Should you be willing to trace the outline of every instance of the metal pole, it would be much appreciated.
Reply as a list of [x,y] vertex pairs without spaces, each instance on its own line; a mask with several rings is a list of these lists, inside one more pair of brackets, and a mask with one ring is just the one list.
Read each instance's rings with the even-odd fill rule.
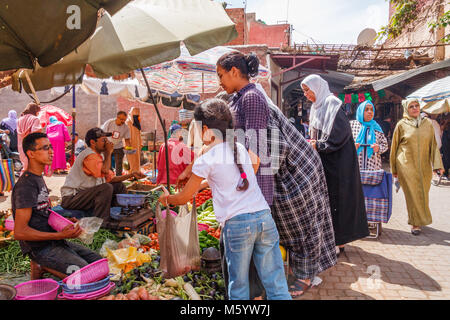
[[71,155],[71,159],[73,162],[75,158],[74,154],[75,150],[75,142],[76,122],[76,106],[75,87],[76,87],[74,84],[73,88],[72,97],[72,116],[73,120],[72,127],[72,138]]
[[163,130],[164,135],[165,149],[166,166],[167,182],[167,188],[170,193],[170,182],[169,157],[167,139],[167,132],[163,121],[158,108],[155,101],[149,85],[148,81],[142,68],[140,68],[143,77],[147,87],[149,95],[149,99],[146,101],[148,102],[150,101],[154,106],[161,125]]

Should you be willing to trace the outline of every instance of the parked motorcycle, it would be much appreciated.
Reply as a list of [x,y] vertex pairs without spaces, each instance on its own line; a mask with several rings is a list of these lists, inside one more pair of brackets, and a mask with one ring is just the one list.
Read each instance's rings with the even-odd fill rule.
[[2,159],[12,159],[13,161],[14,171],[15,169],[16,173],[20,173],[23,167],[23,165],[21,161],[20,162],[20,157],[18,152],[14,152],[10,150],[9,145],[9,138],[7,134],[0,134],[0,151]]

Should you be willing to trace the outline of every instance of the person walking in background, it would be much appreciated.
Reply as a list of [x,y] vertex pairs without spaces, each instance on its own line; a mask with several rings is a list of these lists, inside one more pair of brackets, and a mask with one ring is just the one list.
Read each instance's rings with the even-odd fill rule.
[[3,119],[1,123],[0,124],[0,132],[3,131],[3,133],[7,134],[10,140],[9,147],[12,152],[17,152],[18,150],[17,135],[17,114],[15,110],[10,110],[8,113],[8,117]]
[[442,137],[443,131],[442,133],[441,127],[439,123],[436,119],[437,119],[437,116],[433,114],[424,113],[424,116],[428,118],[431,122],[434,130],[435,136],[436,141],[438,149],[440,150],[442,146]]
[[[359,160],[359,165],[361,170],[369,170],[373,171],[378,170],[382,170],[382,164],[381,155],[388,150],[388,143],[381,127],[374,119],[374,104],[370,101],[365,101],[359,105],[356,115],[356,119],[350,122]],[[371,145],[369,146],[362,146],[364,145]]]
[[429,193],[431,185],[432,175],[433,170],[442,174],[444,170],[440,154],[435,137],[435,133],[431,121],[420,114],[420,105],[418,99],[409,99],[403,101],[404,113],[403,118],[398,122],[394,132],[391,148],[390,160],[391,170],[394,177],[398,178],[400,185],[404,192],[406,200],[408,215],[408,224],[412,226],[411,233],[418,236],[421,232],[421,227],[432,223],[432,218],[429,206]]
[[310,125],[311,145],[318,151],[324,167],[330,201],[336,245],[339,246],[339,252],[343,252],[345,244],[368,236],[369,232],[364,197],[355,145],[349,121],[341,107],[342,102],[330,92],[328,83],[318,75],[310,75],[302,81],[301,86],[305,95],[312,103],[310,118]]
[[[75,147],[74,148],[74,156],[76,157],[83,151],[87,148],[86,144],[85,144],[84,140],[80,139],[78,133],[75,133],[74,136]],[[68,149],[66,146],[66,162],[69,162],[71,157],[71,151],[72,153],[71,146],[70,144]]]
[[131,147],[137,151],[133,154],[127,154],[127,158],[131,172],[140,171],[140,153],[142,148],[142,144],[141,129],[142,131],[140,120],[140,109],[137,107],[132,107],[128,115],[128,118],[126,122],[129,128],[130,132],[130,141]]
[[37,116],[40,110],[40,108],[37,104],[33,103],[29,103],[19,118],[17,124],[18,149],[21,161],[23,165],[22,173],[27,170],[28,163],[28,159],[23,151],[22,144],[23,139],[29,134],[35,132],[42,132],[43,128],[42,127],[39,119]]
[[131,136],[129,127],[125,123],[127,119],[127,113],[123,111],[119,111],[116,118],[110,119],[105,122],[101,128],[103,131],[112,133],[112,136],[108,138],[114,145],[113,153],[115,165],[115,172],[116,176],[122,176],[123,166],[124,151],[123,138],[125,141],[125,146],[130,148],[131,144],[130,138]]
[[53,161],[51,167],[53,172],[58,173],[56,174],[66,173],[67,164],[65,154],[65,144],[71,140],[67,127],[60,121],[54,116],[49,117],[49,124],[46,129],[47,136],[51,143],[54,151]]

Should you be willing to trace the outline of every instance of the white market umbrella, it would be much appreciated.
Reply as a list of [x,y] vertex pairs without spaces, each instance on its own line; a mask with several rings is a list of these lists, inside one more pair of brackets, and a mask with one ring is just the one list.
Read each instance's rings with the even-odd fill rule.
[[450,76],[434,81],[430,83],[409,95],[407,98],[414,98],[419,100],[423,111],[432,114],[438,114],[443,113],[450,112]]
[[[75,91],[81,90],[87,94],[92,95],[96,95],[98,98],[98,103],[97,107],[98,111],[98,123],[99,128],[101,124],[101,96],[109,95],[112,96],[119,96],[130,99],[137,99],[146,97],[147,93],[147,88],[141,85],[137,79],[116,80],[112,78],[104,79],[89,77],[85,75],[81,84],[75,86]],[[61,95],[70,90],[70,86],[63,87],[56,87],[51,89],[51,93],[57,95]]]

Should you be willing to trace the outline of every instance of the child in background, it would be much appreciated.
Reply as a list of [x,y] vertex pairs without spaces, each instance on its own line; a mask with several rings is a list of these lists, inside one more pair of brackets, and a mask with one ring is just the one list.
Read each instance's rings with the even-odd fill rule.
[[250,260],[253,255],[256,268],[264,286],[268,299],[275,300],[290,300],[279,244],[279,236],[275,223],[272,218],[269,207],[258,185],[255,174],[259,166],[259,160],[255,154],[247,152],[243,145],[237,143],[235,139],[225,141],[227,130],[233,129],[233,121],[231,113],[226,103],[218,99],[211,99],[196,108],[194,114],[195,120],[202,123],[202,139],[208,150],[194,162],[191,176],[184,189],[176,195],[170,195],[166,190],[159,200],[163,205],[181,205],[187,203],[199,189],[209,185],[212,189],[214,209],[217,221],[221,224],[225,247],[226,266],[229,275],[228,294],[230,300],[249,300],[249,270]]

